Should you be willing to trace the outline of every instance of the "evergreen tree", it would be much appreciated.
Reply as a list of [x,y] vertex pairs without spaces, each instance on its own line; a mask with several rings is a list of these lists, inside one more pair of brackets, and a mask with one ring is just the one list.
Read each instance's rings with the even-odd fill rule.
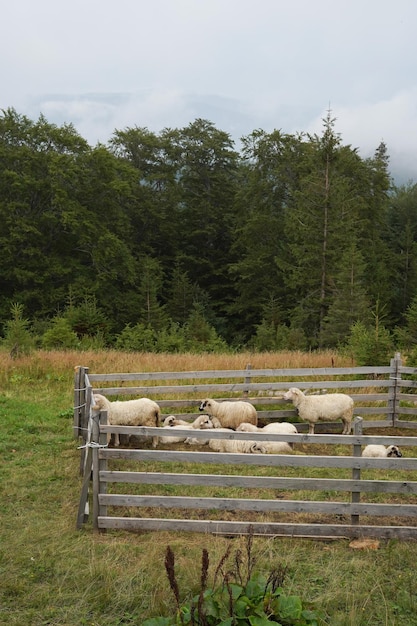
[[353,239],[342,255],[339,270],[335,275],[335,279],[331,303],[324,321],[321,340],[321,345],[325,346],[336,347],[345,342],[354,323],[360,321],[366,324],[370,322],[369,302],[363,285],[364,279],[365,266],[362,256]]
[[392,253],[392,266],[394,273],[392,283],[390,280],[393,318],[396,323],[400,324],[404,322],[404,316],[417,290],[417,184],[396,188],[390,197],[388,212],[388,225],[385,231],[385,238]]
[[17,358],[23,355],[29,354],[35,347],[35,343],[30,330],[30,321],[22,317],[24,308],[22,304],[14,303],[11,307],[12,318],[7,321],[5,325],[5,336],[4,343],[9,350],[11,358]]
[[298,184],[286,209],[284,222],[286,239],[282,253],[277,259],[285,285],[287,299],[293,307],[289,317],[302,329],[308,338],[310,347],[319,347],[323,326],[332,298],[331,288],[338,267],[341,251],[348,246],[357,226],[358,211],[363,202],[360,191],[357,186],[356,175],[361,173],[361,162],[355,151],[341,146],[341,140],[334,130],[335,121],[328,112],[321,137],[313,136],[306,148],[300,170]]
[[285,135],[278,131],[268,134],[262,131],[254,131],[251,135],[242,138],[244,159],[239,172],[240,181],[236,195],[236,207],[239,213],[233,235],[234,239],[232,250],[236,260],[230,263],[230,272],[236,283],[237,296],[228,308],[229,315],[235,319],[236,331],[241,334],[243,340],[247,340],[259,323],[263,313],[263,303],[270,298],[285,301],[283,283],[280,270],[275,261],[276,257],[280,255],[285,236],[284,223],[284,212],[294,185],[296,166],[301,148],[300,140],[290,135]]

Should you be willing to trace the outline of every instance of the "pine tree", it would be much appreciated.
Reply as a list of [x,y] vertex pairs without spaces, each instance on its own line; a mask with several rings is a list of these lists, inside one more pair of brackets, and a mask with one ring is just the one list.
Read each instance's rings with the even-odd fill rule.
[[354,323],[360,321],[366,324],[370,322],[369,302],[363,285],[365,266],[362,256],[353,239],[350,244],[344,252],[341,258],[339,271],[335,276],[331,303],[326,316],[324,320],[320,344],[324,346],[336,347],[345,342]]

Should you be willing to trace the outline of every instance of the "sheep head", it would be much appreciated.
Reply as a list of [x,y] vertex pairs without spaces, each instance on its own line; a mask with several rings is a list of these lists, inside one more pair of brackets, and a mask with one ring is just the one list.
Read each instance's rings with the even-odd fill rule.
[[387,456],[390,457],[402,457],[402,454],[400,450],[397,446],[393,445],[389,445],[387,449]]
[[284,400],[289,400],[291,401],[304,395],[302,391],[296,387],[292,387],[282,396]]

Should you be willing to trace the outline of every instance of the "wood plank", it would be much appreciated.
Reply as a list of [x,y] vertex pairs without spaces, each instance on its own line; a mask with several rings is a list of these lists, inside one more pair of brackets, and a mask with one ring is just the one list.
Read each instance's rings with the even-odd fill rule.
[[357,503],[335,501],[281,500],[208,497],[168,496],[118,494],[102,494],[99,498],[99,504],[106,506],[141,507],[173,509],[200,509],[222,511],[242,511],[296,513],[330,514],[339,515],[395,516],[414,517],[417,513],[417,505],[405,504]]
[[[240,432],[236,431],[225,432],[215,429],[201,430],[187,429],[181,431],[187,436],[195,436],[199,438],[207,439],[208,434],[210,438],[217,439],[229,439],[271,441],[283,441],[294,442],[300,444],[342,444],[349,445],[386,444],[384,445],[394,444],[400,446],[413,446],[417,445],[417,438],[413,437],[384,435],[359,435],[323,434],[315,434],[311,435],[302,433],[295,434],[257,433]],[[112,425],[101,425],[101,432],[125,434],[140,436],[152,436],[156,435],[165,436],[168,429],[140,426],[134,427],[130,426]],[[399,462],[404,462],[404,458]]]
[[399,526],[378,526],[362,525],[352,526],[344,524],[339,525],[321,524],[256,523],[219,521],[161,519],[149,518],[137,518],[99,517],[98,522],[99,528],[131,530],[164,531],[180,531],[227,535],[246,535],[251,534],[260,535],[314,538],[335,537],[355,538],[360,537],[387,539],[417,539],[417,527]]
[[[286,369],[280,368],[229,370],[203,370],[199,371],[195,370],[168,372],[113,373],[94,374],[90,373],[90,379],[92,382],[99,381],[121,381],[126,382],[134,380],[165,380],[174,379],[231,378],[252,378],[263,377],[276,378],[283,377],[287,378],[315,376],[357,376],[361,374],[375,375],[389,374],[393,371],[390,366],[360,366],[352,368],[345,367],[325,368],[292,368]],[[409,370],[412,372],[414,368],[403,368]]]
[[211,486],[275,489],[279,490],[328,491],[354,491],[384,493],[395,493],[409,495],[417,495],[417,481],[407,481],[332,479],[300,478],[253,476],[194,474],[147,472],[115,471],[100,471],[100,481],[111,483],[149,484],[171,484],[187,486],[202,485]]
[[98,451],[99,458],[147,461],[176,462],[183,462],[234,465],[242,465],[274,467],[284,466],[293,467],[312,467],[348,469],[356,468],[365,469],[373,468],[398,470],[398,468],[417,471],[417,458],[372,458],[344,456],[312,456],[269,454],[245,454],[235,453],[180,451],[174,450],[156,450],[116,449],[105,448]]
[[[370,388],[388,388],[394,385],[393,381],[383,380],[365,380],[363,381],[355,380],[353,381],[316,381],[306,382],[296,381],[277,383],[222,383],[200,384],[174,385],[160,385],[117,387],[95,387],[93,392],[108,395],[150,395],[173,393],[171,394],[192,393],[199,394],[201,399],[208,397],[215,392],[242,393],[247,391],[274,390],[282,390],[283,392],[291,386],[296,386],[304,390],[335,389],[339,390],[344,389],[348,390],[363,387]],[[233,398],[228,398],[228,400],[233,400]]]

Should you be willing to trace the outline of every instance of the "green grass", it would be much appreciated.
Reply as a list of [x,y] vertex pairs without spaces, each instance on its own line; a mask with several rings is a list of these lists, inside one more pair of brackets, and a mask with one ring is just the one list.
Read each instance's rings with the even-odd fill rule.
[[[176,572],[182,599],[199,591],[201,549],[208,548],[210,560],[209,576],[214,576],[214,569],[229,545],[244,551],[244,540],[189,533],[132,533],[115,531],[104,534],[94,532],[89,521],[80,531],[75,530],[81,484],[79,443],[72,435],[73,370],[49,372],[38,362],[29,370],[13,362],[13,369],[0,391],[0,625],[11,626],[97,626],[140,625],[146,618],[173,613],[175,606],[164,568],[166,545],[172,546],[176,559]],[[325,541],[284,538],[255,538],[253,542],[253,553],[257,560],[256,568],[266,572],[280,564],[289,568],[284,586],[286,593],[300,596],[304,605],[323,613],[323,624],[334,626],[417,626],[417,580],[415,574],[417,542],[381,541],[379,550],[352,550],[347,540]]]

